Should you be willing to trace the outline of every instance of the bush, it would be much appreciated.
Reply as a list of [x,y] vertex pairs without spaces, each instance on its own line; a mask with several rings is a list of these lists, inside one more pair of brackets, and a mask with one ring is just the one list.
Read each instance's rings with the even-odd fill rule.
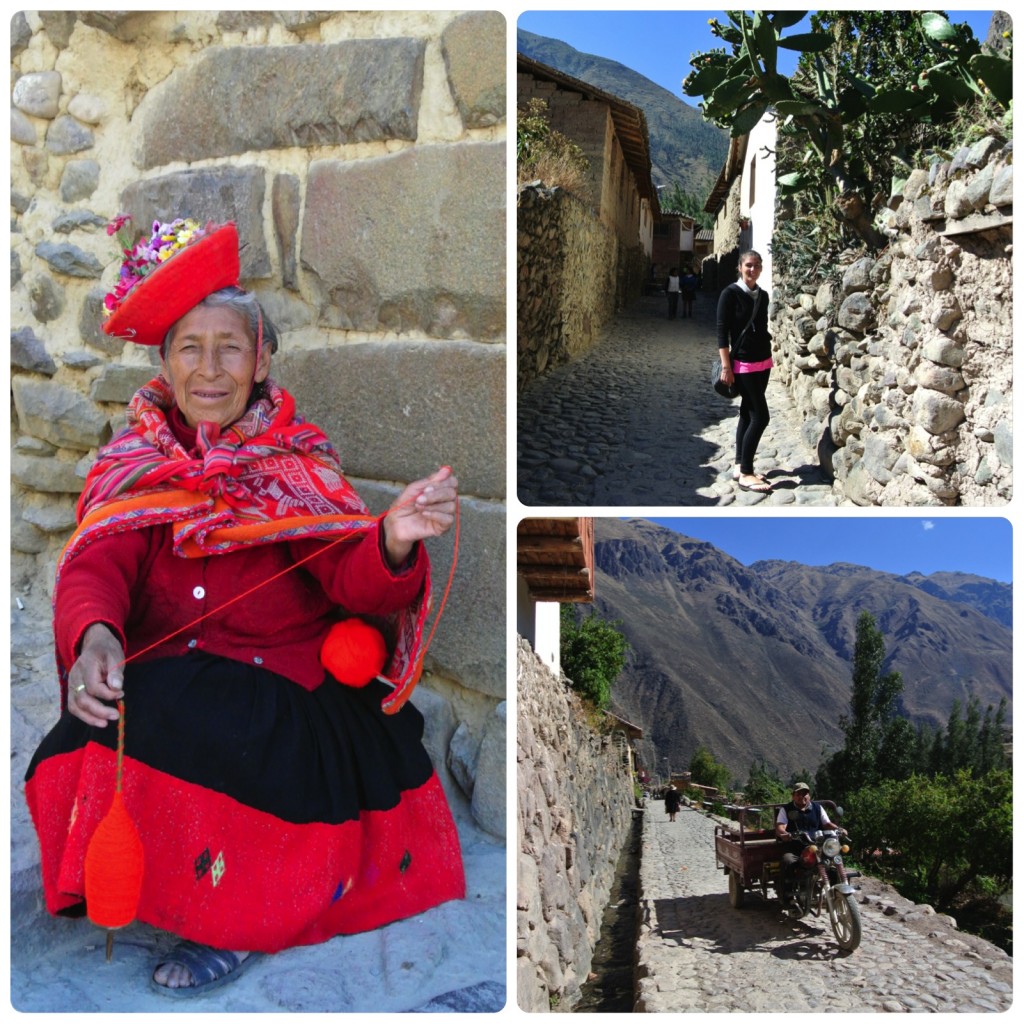
[[624,666],[629,645],[624,636],[614,628],[620,623],[605,621],[592,612],[577,625],[571,604],[562,604],[560,614],[560,653],[562,669],[576,691],[599,710],[606,710],[610,702],[612,685]]
[[593,191],[589,162],[582,150],[577,144],[551,126],[546,101],[534,97],[517,112],[517,179],[519,184],[540,179],[547,187],[559,187],[587,202],[591,200]]
[[1012,875],[1012,778],[1009,771],[997,770],[975,779],[967,769],[950,776],[938,775],[931,779],[917,775],[905,780],[886,782],[851,793],[848,803],[850,830],[858,846],[867,849],[866,862],[875,864],[873,869],[894,882],[902,894],[918,902],[928,902],[940,910],[950,913],[964,896],[979,890],[1006,891]]

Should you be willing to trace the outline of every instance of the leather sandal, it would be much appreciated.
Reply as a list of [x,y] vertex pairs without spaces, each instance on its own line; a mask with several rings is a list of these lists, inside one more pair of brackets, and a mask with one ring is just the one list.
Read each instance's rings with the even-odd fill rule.
[[[260,958],[261,954],[250,952],[243,960],[234,951],[217,949],[183,939],[170,952],[163,956],[154,964],[150,977],[150,987],[161,994],[173,998],[194,998],[218,988],[240,977],[251,964]],[[192,985],[172,987],[157,982],[154,977],[156,969],[169,964],[184,966],[192,975]]]

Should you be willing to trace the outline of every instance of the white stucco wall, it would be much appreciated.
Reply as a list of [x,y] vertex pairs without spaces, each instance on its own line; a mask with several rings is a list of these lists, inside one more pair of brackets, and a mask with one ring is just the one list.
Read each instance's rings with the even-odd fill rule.
[[[774,213],[776,192],[775,179],[775,150],[777,134],[777,124],[774,114],[768,114],[760,120],[749,135],[741,181],[740,210],[741,216],[750,217],[750,247],[762,254],[763,266],[760,284],[770,292],[773,286],[771,253],[770,249],[774,227]],[[750,197],[753,183],[753,203]]]
[[539,658],[557,675],[561,673],[560,658],[560,604],[555,602],[537,602],[535,614],[535,638],[534,649]]

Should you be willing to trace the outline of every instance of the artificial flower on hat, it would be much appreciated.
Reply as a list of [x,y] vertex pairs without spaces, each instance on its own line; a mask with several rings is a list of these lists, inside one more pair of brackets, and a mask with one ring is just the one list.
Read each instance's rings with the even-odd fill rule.
[[131,243],[130,217],[121,215],[107,226],[108,234],[117,236],[124,257],[117,283],[104,300],[106,316],[102,326],[105,333],[146,345],[161,345],[172,326],[207,296],[223,288],[239,283],[240,269],[237,227],[231,221],[220,226],[208,221],[204,226],[192,219],[178,218],[168,223],[153,222],[151,234]]

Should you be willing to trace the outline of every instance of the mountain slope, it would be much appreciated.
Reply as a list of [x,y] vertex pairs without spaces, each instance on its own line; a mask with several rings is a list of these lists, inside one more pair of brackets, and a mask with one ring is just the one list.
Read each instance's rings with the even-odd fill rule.
[[851,565],[812,567],[789,562],[759,562],[748,568],[707,543],[686,538],[648,521],[599,519],[595,523],[596,606],[602,616],[618,620],[634,651],[613,692],[613,708],[645,730],[641,750],[648,766],[662,771],[665,756],[676,769],[688,764],[696,745],[705,744],[743,780],[753,760],[763,758],[785,771],[818,766],[823,746],[833,749],[842,742],[837,718],[848,710],[856,619],[863,610],[872,612],[886,640],[886,670],[901,671],[904,680],[903,709],[914,720],[944,726],[953,699],[976,693],[984,705],[1011,696],[1011,632],[998,618],[985,615],[971,601],[993,606],[998,617],[1010,604],[1010,585],[954,574],[902,577]]
[[[565,43],[519,29],[517,35],[518,51],[529,57],[640,107],[644,112],[649,127],[653,182],[658,186],[678,181],[684,190],[705,195],[721,170],[728,148],[728,133],[703,121],[698,110],[636,71],[612,60],[581,52]],[[685,58],[680,57],[680,83],[689,70]]]

